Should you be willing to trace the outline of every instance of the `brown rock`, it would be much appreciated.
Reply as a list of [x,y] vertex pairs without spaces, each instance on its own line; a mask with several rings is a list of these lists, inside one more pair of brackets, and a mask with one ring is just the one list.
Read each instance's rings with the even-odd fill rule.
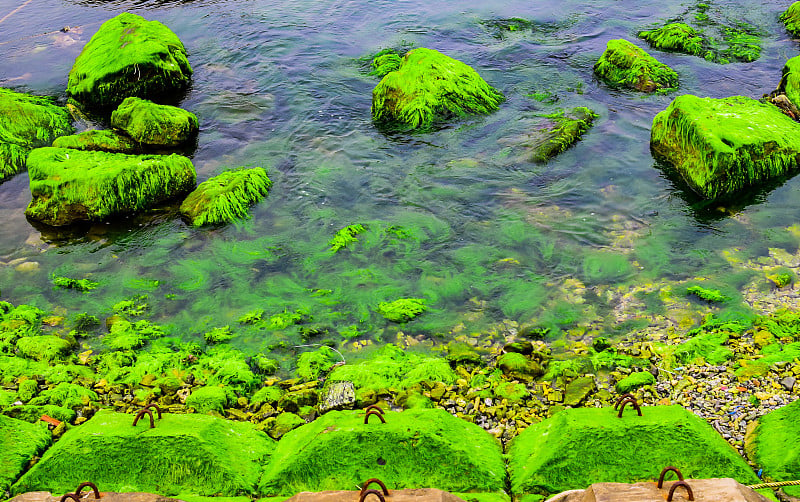
[[[585,490],[573,490],[559,494],[547,500],[546,502],[663,502],[667,497],[674,481],[664,482],[664,487],[660,490],[654,482],[645,482],[632,484],[618,483],[595,483]],[[691,488],[694,496],[694,500],[698,502],[769,502],[766,498],[749,488],[730,478],[718,479],[691,479],[685,480]],[[685,490],[679,487],[674,493],[673,501],[678,502],[689,500]]]
[[[465,502],[460,498],[448,492],[437,489],[406,489],[404,490],[389,490],[389,497],[385,500],[393,502]],[[359,491],[325,491],[323,492],[301,492],[286,500],[285,502],[359,502]],[[373,496],[369,498],[370,502],[379,498]]]
[[[100,492],[103,502],[184,502],[179,499],[170,498],[165,496],[147,493],[128,493],[106,492]],[[28,492],[15,496],[7,502],[60,502],[62,495],[54,496],[49,492]],[[94,496],[90,490],[87,490],[82,493],[81,502],[94,500]]]

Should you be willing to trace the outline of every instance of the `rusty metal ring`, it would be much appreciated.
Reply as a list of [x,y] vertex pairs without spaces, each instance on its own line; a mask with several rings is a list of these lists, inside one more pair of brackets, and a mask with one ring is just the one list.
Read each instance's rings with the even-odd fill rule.
[[638,416],[642,416],[642,412],[640,407],[635,399],[627,398],[621,401],[619,410],[618,414],[618,418],[622,418],[622,415],[626,405],[630,403],[638,413]]
[[667,502],[672,502],[674,491],[679,487],[683,487],[687,492],[689,501],[694,501],[693,491],[689,485],[685,481],[681,480],[674,483],[671,488],[668,495]]
[[619,406],[622,401],[628,398],[636,399],[635,395],[631,393],[626,393],[622,395],[616,400],[614,407],[615,411]]
[[368,495],[373,494],[377,496],[380,500],[381,502],[385,502],[385,499],[383,494],[379,491],[374,489],[369,489],[371,490],[362,491],[359,498],[359,502],[364,502],[364,501]]
[[142,418],[146,413],[149,417],[150,421],[150,428],[154,428],[155,427],[154,420],[152,412],[148,409],[143,409],[138,412],[138,413],[135,418],[132,425],[135,426],[140,418]]
[[75,491],[75,495],[80,498],[82,490],[87,487],[91,488],[96,499],[102,498],[97,487],[94,483],[89,482],[81,483]]
[[142,408],[145,409],[154,408],[157,412],[158,416],[158,420],[162,418],[162,411],[160,407],[155,403],[151,403]]
[[363,410],[367,412],[371,410],[375,410],[379,412],[382,416],[385,413],[383,409],[379,406],[375,404],[373,404],[368,406]]
[[369,422],[369,417],[375,415],[373,416],[378,416],[382,423],[386,424],[386,421],[382,414],[374,410],[369,410],[366,414],[364,418],[364,424],[368,424]]
[[384,496],[389,496],[389,493],[384,483],[376,478],[371,478],[365,482],[360,492],[360,499],[363,500],[363,495],[367,490],[369,486],[373,483],[377,483],[381,488]]
[[660,490],[663,486],[663,484],[665,477],[668,472],[675,472],[678,477],[679,481],[684,481],[684,478],[680,470],[673,466],[666,466],[662,471],[659,477],[657,486]]
[[65,494],[61,497],[60,502],[64,502],[68,499],[72,499],[76,502],[81,502],[78,496],[72,493],[68,493],[66,494]]

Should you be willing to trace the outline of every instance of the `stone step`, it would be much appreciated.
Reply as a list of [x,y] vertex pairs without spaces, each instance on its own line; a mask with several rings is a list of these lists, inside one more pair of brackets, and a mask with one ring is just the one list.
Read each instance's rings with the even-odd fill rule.
[[[666,500],[675,481],[664,482],[663,488],[659,489],[655,482],[644,482],[632,484],[618,483],[599,483],[593,484],[585,490],[574,490],[560,493],[545,502],[662,502]],[[691,489],[696,502],[768,502],[768,499],[762,496],[753,490],[731,478],[717,478],[713,479],[689,479],[685,481]],[[690,500],[685,488],[679,487],[674,492],[672,500],[678,502]]]

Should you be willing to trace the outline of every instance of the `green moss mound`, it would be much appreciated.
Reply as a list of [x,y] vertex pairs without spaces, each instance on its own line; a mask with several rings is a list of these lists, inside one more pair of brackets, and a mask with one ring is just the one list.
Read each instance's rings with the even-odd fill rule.
[[263,168],[258,167],[247,169],[242,168],[225,172],[202,183],[184,200],[180,207],[181,214],[188,219],[193,226],[221,224],[248,217],[249,207],[263,199],[268,193],[272,183]]
[[189,83],[192,73],[183,44],[171,30],[157,21],[148,21],[136,14],[122,13],[104,23],[85,46],[70,71],[67,92],[73,98],[89,107],[107,109],[119,105],[125,98],[133,96],[150,99],[177,92],[185,88]]
[[136,426],[132,427],[133,415],[100,410],[88,422],[67,432],[11,489],[14,494],[35,490],[46,490],[55,493],[66,493],[88,478],[105,490],[122,492],[135,491],[174,495],[183,491],[203,495],[217,495],[229,496],[252,493],[263,465],[274,450],[274,442],[264,434],[255,430],[251,424],[231,421],[202,415],[178,415],[165,413],[153,429],[149,428],[149,419],[146,415]]
[[139,149],[135,142],[126,136],[121,135],[109,130],[88,130],[75,135],[57,137],[52,146],[59,148],[67,148],[80,150],[99,151],[103,151],[117,153],[135,153]]
[[169,146],[178,146],[186,142],[198,132],[198,120],[195,115],[178,107],[156,104],[151,101],[134,97],[127,97],[111,115],[111,125],[116,128],[122,130],[136,142],[150,145]]
[[543,163],[563,152],[580,139],[584,132],[588,130],[598,115],[586,107],[578,107],[568,111],[563,111],[546,117],[552,121],[551,127],[541,129],[535,132],[528,144],[532,149],[531,160],[538,163]]
[[477,426],[454,417],[443,410],[415,409],[402,412],[386,412],[384,425],[375,416],[365,425],[363,411],[331,411],[311,423],[286,434],[279,443],[270,465],[259,483],[259,494],[264,495],[293,494],[300,491],[348,490],[372,477],[380,478],[390,489],[433,487],[453,492],[501,492],[504,487],[504,465],[499,444],[495,439]]
[[623,419],[617,418],[617,412],[612,408],[585,408],[567,409],[542,422],[532,425],[511,441],[509,466],[512,493],[516,496],[533,493],[555,493],[572,489],[582,489],[595,482],[618,482],[627,483],[655,480],[665,465],[677,466],[686,478],[731,477],[746,485],[757,483],[758,479],[743,459],[710,425],[680,406],[642,407],[642,418],[627,405]]
[[378,55],[373,59],[371,64],[372,70],[369,75],[377,76],[382,78],[390,72],[398,70],[402,63],[402,57],[394,51],[383,53]]
[[94,290],[99,286],[98,282],[91,281],[88,279],[76,279],[60,276],[52,278],[54,286],[64,289],[74,289],[83,292]]
[[21,337],[16,343],[19,354],[25,357],[39,361],[51,361],[64,360],[70,356],[74,342],[51,335]]
[[656,115],[651,131],[651,148],[654,153],[673,165],[689,186],[702,196],[712,199],[787,173],[797,167],[797,156],[800,150],[800,126],[773,106],[746,97],[736,96],[722,99],[702,98],[691,95],[684,95],[674,99],[667,109]]
[[692,295],[709,302],[726,302],[729,298],[723,295],[720,290],[712,289],[708,289],[698,285],[694,285],[687,288],[687,294]]
[[763,468],[764,481],[791,481],[800,479],[800,401],[796,401],[759,418],[755,428],[746,438],[746,448],[749,457],[758,467]]
[[494,111],[504,99],[503,95],[488,84],[471,68],[465,64],[431,49],[417,48],[406,53],[398,69],[385,75],[373,91],[372,112],[373,119],[377,122],[398,125],[413,129],[428,129],[436,122],[472,114],[488,113]]
[[424,299],[414,298],[403,298],[390,302],[380,302],[377,309],[378,313],[388,320],[397,323],[404,323],[413,319],[423,313],[427,310]]
[[620,394],[625,394],[644,386],[648,385],[652,385],[656,383],[656,380],[652,373],[645,371],[635,372],[617,382],[615,387],[617,392]]
[[698,56],[703,54],[704,39],[691,27],[683,23],[670,23],[658,29],[640,32],[638,36],[648,42],[651,46],[660,50],[673,51]]
[[229,391],[226,391],[224,388],[215,386],[206,386],[195,390],[186,398],[186,407],[194,408],[197,413],[205,413],[212,412],[223,413],[224,409],[229,403]]
[[782,72],[782,78],[777,91],[786,95],[787,97],[795,107],[800,106],[800,56],[796,56],[788,60],[784,66]]
[[56,105],[52,99],[19,93],[0,88],[0,182],[25,169],[27,155],[31,149],[49,145],[56,137],[73,132],[70,115],[66,109]]
[[353,224],[345,227],[337,232],[328,244],[330,245],[330,251],[335,253],[351,244],[358,242],[358,235],[365,232],[366,228],[360,224]]
[[51,435],[44,423],[32,424],[19,420],[0,415],[0,493],[4,493],[23,471],[34,456],[38,455],[51,444]]
[[780,15],[780,19],[784,24],[787,30],[794,35],[800,35],[800,2],[794,2],[789,8]]
[[645,51],[625,39],[616,39],[608,41],[606,49],[594,67],[594,72],[601,78],[612,85],[631,88],[643,92],[668,91],[678,87],[678,74],[666,65],[659,62]]
[[189,190],[194,186],[196,179],[194,168],[188,158],[177,155],[162,156],[150,155],[132,155],[53,148],[49,147],[33,150],[28,158],[31,194],[33,199],[26,210],[26,216],[52,226],[60,226],[82,221],[99,221],[115,215],[135,212],[148,208]]
[[29,404],[37,406],[49,405],[72,409],[87,406],[91,403],[98,401],[98,396],[96,392],[80,385],[66,382],[61,382],[56,387],[41,392],[40,395],[32,399]]

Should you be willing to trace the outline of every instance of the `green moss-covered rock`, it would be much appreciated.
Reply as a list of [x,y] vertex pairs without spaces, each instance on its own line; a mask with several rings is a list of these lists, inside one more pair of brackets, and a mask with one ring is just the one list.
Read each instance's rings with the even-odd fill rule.
[[800,35],[800,2],[794,2],[789,8],[780,15],[780,19],[784,24],[789,32],[795,35]]
[[[800,106],[800,56],[796,56],[788,60],[784,66],[782,72],[782,78],[778,88],[777,92],[785,95],[796,108]],[[795,119],[800,119],[798,115]]]
[[99,286],[99,283],[86,279],[75,279],[61,276],[59,277],[54,277],[53,282],[54,286],[64,289],[74,289],[83,292],[94,290]]
[[382,52],[374,57],[371,63],[372,70],[369,74],[374,76],[383,77],[389,73],[398,70],[402,63],[402,57],[397,53],[390,50],[389,52],[381,51]]
[[98,400],[98,396],[96,392],[80,385],[66,382],[62,382],[53,388],[43,391],[36,397],[30,401],[30,405],[52,405],[72,409],[86,406]]
[[198,132],[198,120],[195,115],[178,107],[156,104],[151,101],[134,97],[127,97],[111,115],[111,125],[123,131],[135,141],[142,144],[162,146],[178,146],[186,142]]
[[103,337],[103,343],[107,348],[115,351],[122,350],[130,350],[142,347],[150,340],[161,337],[165,334],[160,327],[151,323],[146,320],[142,320],[132,323],[125,320],[120,320],[112,324],[108,334]]
[[157,21],[148,21],[136,14],[122,13],[104,23],[85,46],[70,71],[67,93],[78,101],[90,107],[107,109],[118,106],[125,98],[133,96],[152,99],[182,90],[189,84],[192,72],[183,44],[171,30]]
[[407,52],[397,70],[387,73],[373,91],[372,108],[372,115],[375,122],[395,124],[410,128],[428,128],[435,122],[476,113],[488,113],[494,111],[504,99],[503,95],[488,84],[471,68],[465,64],[431,49],[419,48]]
[[[800,479],[800,401],[796,401],[759,418],[756,427],[747,435],[745,445],[749,457],[763,472],[765,481],[791,481]],[[800,490],[795,489],[794,496],[800,496]]]
[[569,406],[577,406],[587,398],[596,388],[596,384],[594,378],[589,376],[583,376],[575,379],[567,385],[564,395],[564,405]]
[[377,309],[378,313],[388,320],[397,323],[403,323],[411,320],[427,310],[424,299],[414,298],[402,298],[391,302],[380,302]]
[[363,411],[333,411],[285,435],[278,444],[272,462],[261,479],[258,492],[262,495],[293,494],[300,491],[345,490],[372,477],[378,478],[394,489],[431,487],[456,492],[498,492],[503,490],[505,474],[500,447],[495,439],[477,426],[457,418],[440,409],[414,409],[401,412],[386,412],[384,425],[375,416],[365,425]]
[[620,394],[625,394],[644,386],[655,384],[656,380],[653,374],[647,371],[643,371],[639,372],[635,372],[617,382],[615,387],[617,392]]
[[229,391],[221,387],[215,386],[206,386],[195,389],[187,398],[185,403],[187,407],[194,408],[197,413],[206,413],[214,411],[221,414],[228,405],[229,401]]
[[281,438],[289,432],[297,428],[306,424],[306,421],[295,413],[285,412],[278,415],[270,427],[268,433],[272,438],[277,440]]
[[39,361],[52,361],[63,360],[70,356],[74,342],[56,336],[48,335],[19,338],[17,342],[17,348],[20,355]]
[[20,382],[18,388],[17,394],[19,400],[25,403],[29,401],[38,394],[39,388],[37,381],[31,379],[27,379]]
[[196,175],[190,159],[180,156],[132,155],[53,148],[41,148],[31,152],[28,158],[31,194],[33,199],[26,210],[26,216],[56,227],[82,221],[98,221],[112,216],[139,211],[169,199],[194,187]]
[[181,213],[194,226],[228,223],[237,219],[248,217],[249,207],[263,199],[268,193],[272,183],[263,168],[257,167],[248,169],[242,168],[225,172],[202,183],[191,193],[187,197],[180,206]]
[[56,137],[73,132],[70,115],[65,108],[57,106],[52,99],[19,93],[6,89],[0,88],[0,182],[25,169],[27,155],[31,149],[49,145]]
[[74,410],[54,405],[18,405],[16,406],[6,406],[0,407],[0,413],[4,415],[31,423],[35,423],[40,422],[41,416],[46,415],[63,422],[72,422],[78,416]]
[[116,153],[137,153],[138,147],[134,141],[129,137],[118,134],[111,130],[88,130],[75,135],[57,137],[52,146],[59,148],[67,148],[80,150],[101,151]]
[[722,99],[702,98],[691,95],[683,95],[675,99],[667,109],[656,115],[651,131],[651,147],[653,152],[673,165],[687,183],[697,192],[707,198],[712,199],[787,173],[797,167],[797,157],[800,152],[800,126],[773,106],[746,97],[736,96]]
[[714,289],[709,289],[698,285],[695,285],[687,287],[687,294],[692,295],[709,302],[723,302],[729,299],[721,293],[721,291]]
[[625,39],[616,39],[608,41],[606,50],[595,65],[594,70],[597,75],[612,85],[622,86],[645,92],[653,92],[659,90],[670,90],[678,87],[678,74],[666,65],[659,62],[645,51]]
[[531,161],[542,163],[561,153],[579,140],[584,132],[588,130],[598,115],[586,107],[578,107],[571,110],[547,116],[551,122],[550,126],[541,128],[531,133],[530,138],[524,145],[532,149]]
[[0,493],[4,493],[25,469],[32,458],[46,449],[51,444],[51,435],[44,423],[32,424],[19,420],[0,415]]
[[513,352],[508,352],[499,357],[496,363],[498,368],[500,368],[505,376],[511,379],[518,379],[524,381],[530,381],[542,375],[544,371],[540,364],[534,360],[530,359],[522,354]]
[[704,40],[695,29],[683,23],[671,23],[657,29],[639,32],[638,36],[646,41],[653,47],[660,50],[673,51],[698,56],[704,54]]
[[555,493],[572,489],[581,489],[595,482],[615,482],[628,483],[653,480],[665,465],[677,466],[686,478],[732,477],[743,484],[758,483],[757,478],[747,464],[729,444],[709,425],[697,416],[678,406],[642,407],[643,416],[639,417],[628,405],[621,420],[613,408],[583,408],[567,409],[542,422],[530,426],[511,441],[509,466],[512,494],[516,496],[533,493]]
[[123,492],[145,492],[174,495],[183,491],[203,495],[220,495],[227,496],[252,493],[261,471],[261,465],[266,464],[274,448],[274,442],[264,434],[256,431],[250,423],[230,421],[203,415],[181,415],[165,413],[151,430],[147,416],[133,428],[133,416],[102,410],[81,426],[68,431],[11,489],[14,494],[35,490],[46,490],[55,493],[67,493],[89,478],[104,490]]

